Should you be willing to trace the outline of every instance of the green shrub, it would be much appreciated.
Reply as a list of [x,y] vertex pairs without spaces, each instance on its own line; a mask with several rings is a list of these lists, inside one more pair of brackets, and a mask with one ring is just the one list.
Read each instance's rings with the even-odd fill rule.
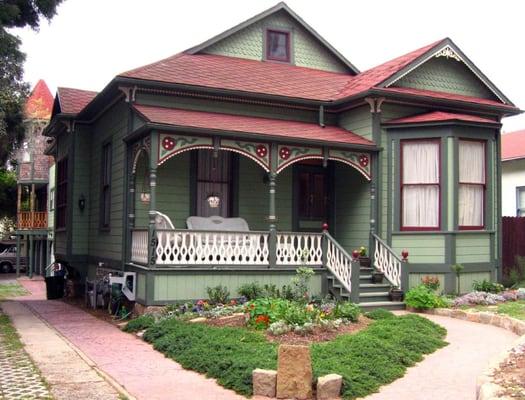
[[474,281],[472,286],[474,291],[481,291],[491,293],[499,293],[503,291],[504,289],[503,285],[500,284],[496,282],[492,282],[487,280],[484,280],[480,282],[478,281]]
[[420,285],[409,290],[405,295],[405,303],[407,306],[422,310],[425,309],[437,308],[442,304],[442,300],[434,292],[424,285]]
[[254,282],[250,283],[246,283],[240,286],[237,290],[238,294],[242,296],[243,296],[248,300],[254,300],[258,298],[262,297],[263,289],[259,283],[257,282]]
[[305,305],[301,304],[293,303],[289,303],[284,312],[283,319],[287,324],[292,325],[303,325],[307,323],[312,323],[315,319],[317,314],[313,308],[310,312]]
[[127,323],[123,330],[126,332],[137,332],[146,329],[150,327],[155,323],[155,319],[154,316],[150,315],[143,315],[133,319]]
[[[377,321],[367,328],[353,335],[342,335],[333,341],[313,344],[311,350],[313,370],[316,378],[331,373],[343,375],[343,398],[364,397],[403,375],[408,367],[421,360],[423,354],[428,354],[445,345],[444,338],[446,331],[427,319],[416,315],[406,315]],[[252,395],[252,372],[254,368],[277,369],[277,344],[267,341],[262,333],[239,328],[213,327],[202,324],[191,324],[172,319],[166,319],[154,325],[145,332],[144,339],[153,344],[154,348],[180,363],[185,368],[194,370],[216,379],[222,385],[244,395]]]
[[216,304],[226,304],[228,301],[230,294],[226,286],[218,285],[214,287],[208,287],[206,288],[208,296],[209,299],[211,303]]
[[395,318],[395,315],[390,311],[382,308],[378,308],[373,310],[366,313],[365,316],[371,319],[377,320],[384,319]]
[[[284,319],[284,314],[291,303],[287,300],[274,298],[259,298],[246,304],[246,308],[250,315],[250,324],[258,328],[262,328],[265,327],[258,323],[258,321],[265,321],[265,325],[267,325]],[[263,319],[258,317],[268,317]]]
[[357,322],[359,316],[361,312],[360,308],[357,305],[350,302],[338,302],[333,310],[333,314],[334,318],[339,318],[353,322]]
[[305,267],[301,267],[296,270],[296,275],[292,278],[291,283],[294,299],[298,301],[302,301],[307,302],[310,297],[310,293],[308,291],[309,282],[315,274],[314,270],[311,268]]

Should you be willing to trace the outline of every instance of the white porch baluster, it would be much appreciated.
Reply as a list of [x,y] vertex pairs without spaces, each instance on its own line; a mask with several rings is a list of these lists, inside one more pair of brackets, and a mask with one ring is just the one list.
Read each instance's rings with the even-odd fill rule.
[[401,275],[402,261],[387,244],[374,234],[373,236],[375,241],[374,262],[375,268],[384,273],[384,274],[388,281],[399,288],[401,288]]
[[330,271],[345,288],[350,293],[352,293],[352,264],[351,258],[346,251],[339,246],[332,237],[327,234],[327,264],[326,266]]
[[147,264],[148,252],[148,229],[134,229],[132,232],[131,262],[136,262],[142,264]]
[[277,245],[276,249],[277,257],[277,265],[312,266],[318,266],[322,265],[322,234],[314,233],[283,233],[279,232],[277,235]]

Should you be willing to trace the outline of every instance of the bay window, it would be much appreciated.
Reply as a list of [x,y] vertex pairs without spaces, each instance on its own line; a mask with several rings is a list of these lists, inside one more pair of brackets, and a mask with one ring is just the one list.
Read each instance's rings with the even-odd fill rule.
[[458,224],[460,229],[483,229],[484,225],[484,204],[486,176],[485,149],[485,141],[463,140],[459,140],[459,182],[458,197],[459,201],[458,212]]
[[426,139],[424,140],[401,140],[401,230],[439,230],[440,224],[440,139]]

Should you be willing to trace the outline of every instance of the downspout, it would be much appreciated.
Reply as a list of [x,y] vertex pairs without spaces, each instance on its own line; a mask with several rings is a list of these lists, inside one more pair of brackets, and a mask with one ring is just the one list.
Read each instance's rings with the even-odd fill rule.
[[320,105],[319,110],[319,125],[323,128],[325,127],[324,118],[324,105]]

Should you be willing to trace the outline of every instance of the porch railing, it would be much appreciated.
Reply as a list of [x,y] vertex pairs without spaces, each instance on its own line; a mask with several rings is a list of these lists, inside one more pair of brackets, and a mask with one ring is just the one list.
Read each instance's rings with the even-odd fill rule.
[[276,265],[288,265],[321,266],[323,263],[323,233],[306,233],[284,232],[277,232],[276,255]]
[[26,211],[24,212],[19,212],[17,216],[17,223],[18,229],[45,229],[48,227],[47,218],[47,211],[37,212]]
[[231,232],[182,230],[156,230],[157,242],[155,250],[157,265],[268,265],[269,257],[268,232],[251,231],[247,232]]
[[[325,235],[327,239],[326,252],[326,267],[330,271],[351,295],[355,290],[355,284],[359,285],[359,276],[353,277],[352,274],[352,258],[326,231]],[[352,281],[354,278],[354,291],[352,287]]]
[[401,289],[406,289],[401,287],[402,283],[402,268],[403,262],[401,258],[395,254],[395,252],[379,237],[375,233],[371,233],[375,243],[374,258],[374,267],[380,271],[383,272],[386,278],[391,284],[396,286]]
[[141,264],[147,264],[148,260],[148,229],[133,229],[131,237],[132,238],[131,255],[131,261]]

